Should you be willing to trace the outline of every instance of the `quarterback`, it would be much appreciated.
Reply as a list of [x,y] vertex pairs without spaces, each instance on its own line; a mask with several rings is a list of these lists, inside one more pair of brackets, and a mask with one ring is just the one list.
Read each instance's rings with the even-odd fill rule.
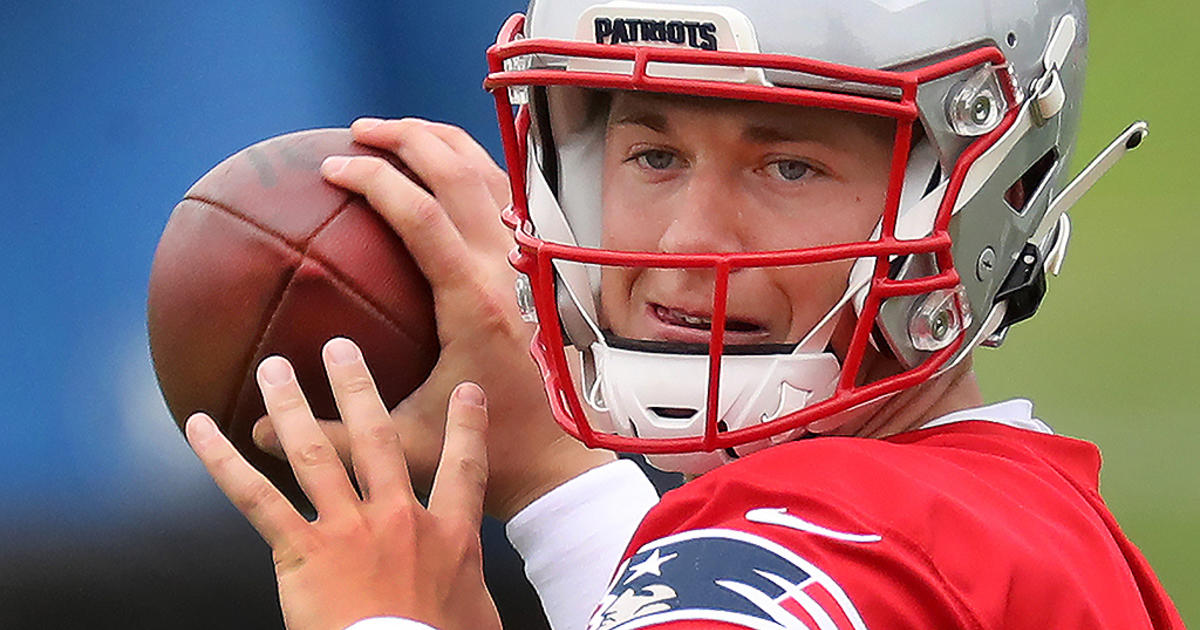
[[[1024,399],[985,405],[971,366],[975,348],[1000,346],[1010,328],[1035,314],[1067,251],[1070,207],[1149,131],[1134,122],[1073,179],[1066,171],[1076,139],[1086,63],[1087,17],[1082,0],[614,0],[538,0],[507,22],[489,53],[487,88],[495,98],[506,155],[503,171],[460,129],[430,121],[361,119],[352,126],[357,140],[394,152],[430,185],[427,193],[376,157],[330,158],[322,167],[327,180],[365,195],[405,240],[434,287],[442,354],[430,381],[394,410],[383,409],[357,347],[345,338],[329,341],[324,355],[344,423],[314,421],[284,359],[272,356],[258,370],[269,414],[255,429],[257,443],[288,458],[320,517],[308,523],[198,415],[188,425],[189,440],[214,477],[273,547],[285,619],[291,628],[496,628],[500,623],[482,581],[477,532],[482,511],[503,518],[554,629],[1183,628],[1182,620],[1141,554],[1122,532],[1098,494],[1099,452],[1089,443],[1056,435]],[[659,499],[638,469],[612,452],[641,453],[657,468],[685,473],[690,481]],[[427,509],[415,500],[412,487],[433,488]],[[350,465],[362,491],[355,490],[341,460]]]

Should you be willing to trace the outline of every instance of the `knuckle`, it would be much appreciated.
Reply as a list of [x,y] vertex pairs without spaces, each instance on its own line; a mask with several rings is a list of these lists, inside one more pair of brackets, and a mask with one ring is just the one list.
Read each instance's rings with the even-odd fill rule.
[[299,393],[289,392],[273,401],[272,407],[277,414],[285,414],[306,409],[307,403],[303,396]]
[[507,331],[512,325],[508,304],[501,302],[492,292],[481,293],[475,306],[475,316],[479,324],[483,329],[491,331]]
[[396,120],[396,124],[398,129],[403,132],[408,133],[422,129],[428,124],[425,120],[415,117],[407,117]]
[[238,462],[239,456],[230,450],[213,455],[209,454],[210,466],[222,476],[229,475]]
[[384,446],[388,446],[399,443],[399,435],[394,428],[386,424],[380,424],[369,427],[366,433],[366,438],[377,445]]
[[485,489],[487,480],[488,472],[486,463],[479,458],[471,456],[458,459],[454,464],[458,478],[471,486],[470,490],[476,490],[481,491]]
[[352,159],[357,166],[358,178],[363,184],[363,192],[369,196],[378,193],[386,181],[391,165],[381,157],[375,156],[359,156]]
[[351,395],[372,394],[375,390],[375,386],[371,379],[364,375],[355,375],[344,380],[339,384],[339,388],[345,393]]
[[410,217],[413,222],[420,225],[429,226],[439,221],[443,214],[443,210],[435,198],[427,195],[423,195],[414,201],[410,209]]
[[437,130],[450,136],[456,136],[462,138],[471,138],[465,130],[458,126],[451,123],[438,121],[427,121],[426,123],[429,128]]
[[458,161],[446,169],[445,177],[450,181],[462,184],[478,180],[479,176],[478,172],[474,166],[469,163],[462,161]]
[[465,531],[465,535],[461,541],[460,546],[460,552],[466,557],[479,557],[482,553],[482,546],[477,530],[468,528]]
[[297,453],[296,459],[298,463],[308,466],[318,466],[331,464],[338,460],[336,451],[327,443],[314,442],[303,446]]
[[408,148],[408,144],[413,140],[413,136],[423,130],[425,125],[423,120],[415,118],[405,118],[394,121],[395,139],[396,137],[395,148],[402,151]]
[[471,446],[469,450],[465,451],[463,456],[476,458],[482,463],[486,463],[485,453],[479,450],[484,443],[483,439],[485,435],[487,424],[486,400],[480,405],[460,403],[452,420],[459,444]]
[[501,170],[497,166],[489,169],[487,176],[488,183],[491,188],[503,192],[507,196],[509,191],[510,183],[508,176]]
[[260,512],[269,508],[281,499],[275,489],[266,482],[256,481],[243,487],[232,500],[236,507],[244,513]]
[[389,166],[383,158],[376,156],[359,156],[353,159],[358,163],[361,173],[368,179],[376,179],[385,173]]
[[380,517],[383,528],[389,531],[413,531],[418,517],[417,506],[406,502],[389,506]]
[[453,528],[451,534],[452,540],[448,555],[457,558],[460,562],[473,560],[482,556],[482,546],[477,531],[464,524]]

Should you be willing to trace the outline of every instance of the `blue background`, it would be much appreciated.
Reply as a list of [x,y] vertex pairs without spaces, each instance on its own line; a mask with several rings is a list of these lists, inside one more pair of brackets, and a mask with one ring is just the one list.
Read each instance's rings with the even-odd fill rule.
[[[265,137],[305,128],[346,125],[358,115],[422,116],[461,124],[498,156],[493,105],[480,86],[485,72],[484,49],[519,2],[304,1],[224,2],[4,2],[0,10],[0,325],[5,334],[0,364],[0,626],[66,625],[73,614],[97,627],[261,627],[274,621],[273,588],[267,550],[219,495],[184,444],[162,404],[149,362],[144,323],[145,288],[155,244],[173,206],[193,181],[226,156]],[[1197,24],[1200,10],[1179,0],[1127,6],[1109,0],[1093,3],[1093,56],[1079,157],[1086,159],[1134,117],[1150,117],[1152,140],[1098,188],[1077,210],[1074,249],[1041,317],[1016,329],[1005,351],[980,356],[979,367],[989,398],[1032,395],[1045,419],[1064,432],[1098,441],[1107,455],[1106,495],[1134,540],[1142,545],[1188,619],[1200,613],[1200,547],[1195,538],[1200,506],[1194,390],[1200,309],[1192,255],[1200,226],[1193,200],[1196,89],[1191,79],[1200,51],[1186,24]],[[516,582],[510,560],[499,551],[488,558],[497,590]],[[537,608],[514,590],[512,609]]]
[[[0,186],[4,222],[0,227],[0,330],[7,332],[0,363],[3,429],[0,451],[0,626],[90,624],[94,627],[269,627],[277,616],[268,551],[217,491],[183,441],[162,403],[149,361],[145,330],[145,288],[157,239],[172,209],[192,182],[226,156],[263,138],[299,129],[348,125],[357,115],[420,116],[459,123],[499,154],[494,106],[481,87],[486,68],[483,51],[519,2],[196,2],[155,1],[3,3],[0,12]],[[494,522],[488,525],[489,570],[502,591],[521,580]],[[539,610],[519,591],[509,608]]]
[[364,2],[342,5],[305,2],[207,3],[169,2],[17,3],[4,9],[0,85],[0,169],[5,222],[0,236],[4,280],[3,329],[10,333],[0,366],[0,399],[5,400],[5,456],[0,461],[4,501],[13,507],[2,517],[28,519],[27,511],[81,521],[119,523],[134,509],[164,509],[144,493],[162,493],[164,498],[211,494],[202,479],[196,488],[196,468],[161,406],[147,359],[145,336],[145,287],[156,241],[173,206],[192,182],[227,155],[260,139],[297,129],[346,125],[358,115],[417,115],[459,122],[498,151],[494,107],[480,88],[486,67],[482,53],[513,6],[479,2],[469,10],[443,2],[422,5],[419,15],[397,2]]

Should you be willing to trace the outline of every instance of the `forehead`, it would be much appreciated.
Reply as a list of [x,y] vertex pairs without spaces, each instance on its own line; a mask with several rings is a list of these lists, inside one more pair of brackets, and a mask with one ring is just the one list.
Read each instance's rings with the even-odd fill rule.
[[613,92],[608,120],[609,125],[625,123],[639,124],[661,132],[684,131],[683,127],[698,123],[709,125],[715,122],[737,126],[747,130],[778,131],[787,139],[834,140],[849,132],[858,135],[863,134],[883,140],[890,139],[894,133],[895,121],[889,118],[822,108],[683,95],[649,93]]

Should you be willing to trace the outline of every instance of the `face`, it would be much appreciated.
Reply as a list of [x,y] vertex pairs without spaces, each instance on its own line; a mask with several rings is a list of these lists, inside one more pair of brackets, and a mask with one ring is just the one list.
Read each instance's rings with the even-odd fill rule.
[[[603,175],[603,246],[608,249],[665,253],[747,252],[788,250],[868,240],[880,218],[885,202],[895,125],[891,119],[794,106],[643,94],[616,93],[607,122]],[[843,297],[852,260],[813,265],[739,269],[730,274],[726,338],[728,344],[796,343]],[[614,333],[625,338],[701,343],[709,341],[715,272],[708,270],[609,267],[602,273],[602,323]]]

